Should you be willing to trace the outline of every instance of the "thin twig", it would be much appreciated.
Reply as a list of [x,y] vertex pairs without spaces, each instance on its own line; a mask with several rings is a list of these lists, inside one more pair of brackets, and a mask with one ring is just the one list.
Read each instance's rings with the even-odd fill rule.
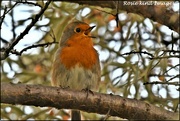
[[145,51],[133,51],[129,52],[126,53],[120,55],[122,56],[124,55],[137,54],[143,54],[141,53],[146,54],[152,57],[153,59],[154,56],[152,54]]
[[5,6],[4,12],[2,16],[0,18],[1,18],[0,21],[1,19],[0,24],[0,29],[1,31],[2,24],[4,20],[7,10],[7,7]]
[[160,63],[161,59],[159,60],[158,61],[149,71],[150,72]]
[[12,50],[11,53],[13,54],[20,55],[18,56],[22,55],[23,52],[28,50],[29,49],[35,48],[38,47],[47,47],[49,45],[59,43],[57,42],[56,42],[52,41],[54,42],[49,42],[41,44],[40,44],[29,46],[23,49],[19,52],[15,50]]
[[177,75],[173,77],[166,81],[168,82],[176,78],[180,77],[180,74]]
[[177,82],[163,82],[155,81],[153,82],[147,82],[143,83],[143,85],[152,84],[165,84],[169,85],[180,86],[180,84]]
[[6,14],[10,12],[18,3],[15,3],[10,9],[6,11]]
[[115,18],[116,24],[117,29],[119,25],[119,16],[118,18],[119,10],[119,1],[117,1],[116,9],[116,13],[115,17],[117,18]]
[[53,30],[51,27],[52,34],[50,33],[51,38],[52,36],[53,42],[56,42],[56,38]]
[[[16,28],[15,24],[14,15],[14,9],[12,9],[12,11],[10,13],[11,17],[12,29],[13,36],[12,40],[14,40],[16,37],[15,28]],[[12,8],[11,4],[12,6],[12,2],[10,0],[10,3],[9,3]]]
[[178,64],[174,66],[165,71],[163,75],[172,69],[178,67],[176,66],[180,66],[180,64]]
[[8,44],[8,41],[0,37],[0,39],[3,43]]

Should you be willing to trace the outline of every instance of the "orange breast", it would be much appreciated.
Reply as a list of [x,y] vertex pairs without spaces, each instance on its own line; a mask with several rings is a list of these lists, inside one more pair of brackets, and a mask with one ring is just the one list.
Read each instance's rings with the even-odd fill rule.
[[93,48],[88,48],[82,47],[75,46],[71,47],[67,47],[63,48],[60,54],[60,60],[65,66],[67,68],[75,67],[76,64],[80,65],[78,66],[83,66],[84,68],[91,69],[93,65],[95,65],[96,64],[98,60],[98,56],[96,50],[92,47]]
[[93,43],[91,38],[84,35],[79,34],[75,34],[68,39],[70,40],[67,40],[66,46],[65,46],[62,48],[59,57],[60,55],[60,61],[64,64],[66,68],[70,68],[76,66],[74,65],[79,64],[79,66],[82,66],[88,69],[91,69],[98,61],[98,55],[96,51],[93,47]]

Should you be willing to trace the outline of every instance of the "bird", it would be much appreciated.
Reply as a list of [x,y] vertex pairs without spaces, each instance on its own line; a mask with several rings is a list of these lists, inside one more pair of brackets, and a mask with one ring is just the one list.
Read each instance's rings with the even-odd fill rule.
[[[68,88],[80,91],[81,90],[85,89],[93,91],[97,91],[99,86],[101,74],[100,67],[99,55],[96,49],[94,48],[92,38],[94,38],[95,37],[91,35],[91,30],[96,26],[91,26],[88,24],[84,22],[80,21],[73,21],[68,24],[65,28],[62,34],[59,44],[59,46],[54,56],[54,58],[52,66],[52,77],[51,82],[52,86],[68,87]],[[81,115],[79,110],[77,110],[73,109],[72,111],[71,109],[71,119],[74,120],[81,120]]]

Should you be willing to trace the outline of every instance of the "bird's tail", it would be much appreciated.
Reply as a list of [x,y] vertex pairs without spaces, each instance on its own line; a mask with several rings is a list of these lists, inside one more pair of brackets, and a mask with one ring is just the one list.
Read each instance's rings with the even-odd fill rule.
[[79,110],[72,110],[71,113],[71,120],[79,120],[80,121],[81,119],[81,115]]

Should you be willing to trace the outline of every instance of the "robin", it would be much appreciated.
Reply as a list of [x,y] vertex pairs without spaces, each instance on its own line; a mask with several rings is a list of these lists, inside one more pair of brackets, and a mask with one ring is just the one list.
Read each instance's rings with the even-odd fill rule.
[[[68,87],[72,89],[79,90],[85,89],[92,90],[94,91],[98,89],[98,87],[100,80],[100,66],[98,54],[96,50],[94,49],[92,40],[93,36],[91,36],[90,31],[96,26],[90,26],[86,23],[78,21],[74,21],[76,22],[72,22],[66,26],[61,38],[61,40],[54,59],[52,70],[52,85],[55,86]],[[72,110],[72,112],[71,116],[72,120],[81,120],[80,111],[76,110]]]

